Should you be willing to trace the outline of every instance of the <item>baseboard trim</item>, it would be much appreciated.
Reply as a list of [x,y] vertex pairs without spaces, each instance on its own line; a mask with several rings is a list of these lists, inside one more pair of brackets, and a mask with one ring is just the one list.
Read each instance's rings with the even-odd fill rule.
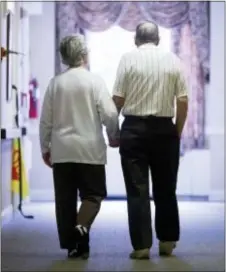
[[[45,190],[47,191],[41,190],[31,190],[30,199],[31,202],[52,202],[55,200],[54,197],[54,191],[52,190]],[[209,201],[209,197],[204,195],[204,196],[185,195],[177,195],[178,201],[191,201],[202,202]],[[106,199],[105,201],[124,201],[126,200],[126,196],[124,195],[109,195]],[[150,196],[150,200],[153,200],[152,196],[151,198]]]
[[209,195],[209,201],[214,202],[223,202],[225,201],[225,197],[224,192],[223,190],[220,190],[216,191],[212,191]]
[[7,224],[13,219],[13,205],[10,205],[1,212],[1,228],[2,228]]
[[[178,201],[188,201],[201,202],[205,202],[209,200],[208,196],[200,196],[184,195],[178,195],[177,197]],[[106,199],[106,201],[124,201],[126,200],[126,196],[114,195],[116,196],[108,196]],[[150,200],[153,200],[153,197],[150,197]]]

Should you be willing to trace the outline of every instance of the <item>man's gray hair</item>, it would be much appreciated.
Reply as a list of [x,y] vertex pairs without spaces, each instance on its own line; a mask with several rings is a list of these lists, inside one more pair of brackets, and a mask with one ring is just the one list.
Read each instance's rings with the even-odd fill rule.
[[158,27],[155,23],[151,22],[145,22],[139,24],[136,29],[136,38],[135,36],[136,42],[142,43],[140,44],[147,43],[158,43],[159,41],[159,32]]
[[81,65],[85,58],[88,54],[88,49],[85,41],[84,36],[83,36],[79,34],[74,34],[76,35],[65,36],[67,37],[63,38],[60,44],[60,51],[62,59],[63,64],[64,64],[70,67],[78,67]]

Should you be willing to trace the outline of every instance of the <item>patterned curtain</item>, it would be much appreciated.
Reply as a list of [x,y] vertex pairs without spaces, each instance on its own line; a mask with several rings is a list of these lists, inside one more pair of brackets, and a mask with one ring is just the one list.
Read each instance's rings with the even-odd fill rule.
[[205,107],[204,109],[205,101],[205,97],[204,88],[205,86],[203,69],[199,60],[197,46],[192,37],[191,25],[188,23],[181,28],[178,54],[183,61],[184,65],[184,70],[187,80],[189,91],[189,107],[187,120],[185,126],[182,137],[181,146],[183,152],[196,148],[203,148],[205,145]]
[[[181,57],[184,62],[186,69],[185,71],[189,82],[190,100],[190,108],[187,123],[183,134],[182,143],[182,148],[185,150],[196,148],[203,148],[205,141],[204,137],[205,133],[204,129],[205,127],[204,119],[205,111],[204,106],[205,104],[204,81],[209,75],[209,23],[208,2],[204,1],[200,2],[165,2],[152,1],[142,2],[107,2],[103,1],[99,2],[90,2],[86,1],[80,2],[62,2],[56,1],[56,42],[58,46],[61,39],[66,35],[79,32],[82,28],[92,31],[105,31],[114,25],[118,25],[129,31],[135,31],[136,26],[141,22],[147,20],[151,20],[161,26],[172,30],[172,47],[175,53]],[[56,58],[56,73],[62,72],[63,67],[60,61],[59,51],[57,51]]]
[[183,61],[189,89],[189,109],[188,116],[183,133],[181,144],[182,153],[186,152],[187,150],[204,148],[206,147],[205,130],[205,101],[206,103],[205,87],[206,79],[209,79],[209,17],[208,2],[189,2],[189,20],[184,24],[178,26],[172,29],[172,49]]
[[55,8],[56,16],[55,14],[56,20],[56,47],[57,49],[55,63],[55,70],[56,74],[60,73],[63,69],[64,71],[64,66],[61,61],[58,47],[59,47],[60,40],[64,37],[68,35],[77,33],[79,30],[77,19],[76,7],[75,2],[67,1],[69,2],[56,2],[56,10]]

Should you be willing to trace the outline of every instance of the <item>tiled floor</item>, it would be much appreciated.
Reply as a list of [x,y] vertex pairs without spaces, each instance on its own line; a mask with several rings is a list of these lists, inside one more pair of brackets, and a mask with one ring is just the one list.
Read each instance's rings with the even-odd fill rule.
[[[19,214],[15,220],[4,227],[2,231],[2,271],[224,271],[225,266],[224,221],[224,204],[219,203],[187,202],[180,202],[181,224],[181,240],[175,252],[175,256],[170,258],[160,258],[158,255],[157,241],[155,240],[151,253],[151,261],[133,261],[128,258],[131,248],[128,233],[126,207],[126,203],[122,201],[117,201],[104,203],[100,213],[93,227],[92,234],[92,250],[90,259],[87,261],[67,261],[65,252],[60,250],[59,248],[55,223],[54,206],[52,203],[44,204],[32,204],[24,208],[26,213],[33,213],[35,217],[33,220],[23,219]],[[154,215],[154,208],[152,205],[153,213]]]

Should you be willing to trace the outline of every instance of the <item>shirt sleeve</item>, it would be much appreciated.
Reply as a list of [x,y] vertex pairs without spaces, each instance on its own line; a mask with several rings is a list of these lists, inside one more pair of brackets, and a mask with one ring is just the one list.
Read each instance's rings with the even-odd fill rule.
[[52,120],[53,118],[52,98],[53,86],[53,80],[51,80],[49,84],[45,93],[41,113],[39,128],[39,132],[40,144],[42,154],[49,152],[50,148],[51,139],[51,135],[53,124]]
[[113,101],[105,83],[103,79],[99,78],[96,91],[98,95],[97,96],[97,109],[101,119],[102,123],[106,128],[108,136],[112,138],[114,138],[118,136],[119,130],[119,126],[118,113],[115,105]]
[[125,98],[126,94],[127,86],[127,66],[126,55],[122,56],[121,60],[120,60],[116,75],[116,78],[114,83],[113,92],[113,96],[118,96],[124,98]]

